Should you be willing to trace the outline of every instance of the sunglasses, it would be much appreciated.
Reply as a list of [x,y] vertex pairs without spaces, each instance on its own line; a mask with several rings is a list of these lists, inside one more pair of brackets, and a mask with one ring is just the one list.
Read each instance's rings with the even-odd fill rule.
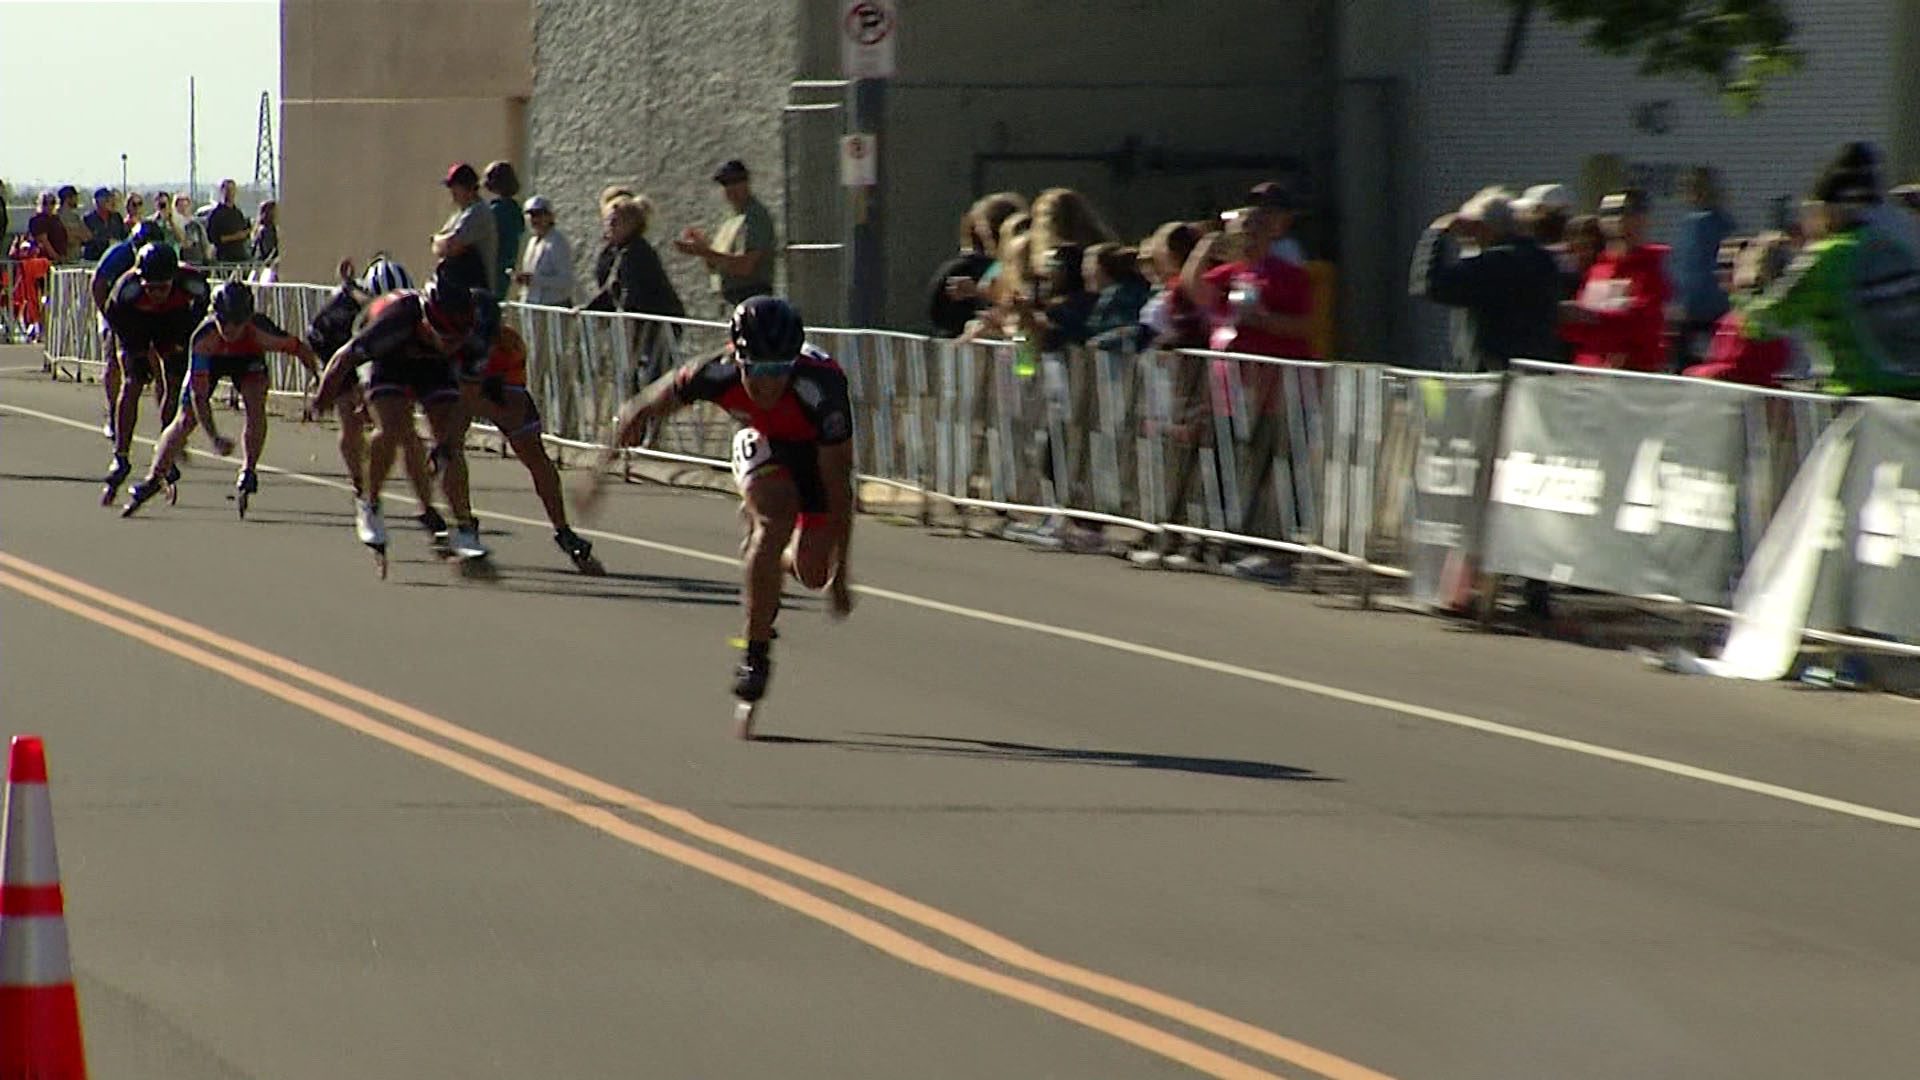
[[794,361],[755,361],[741,365],[747,376],[755,378],[770,378],[784,376],[790,374],[794,367]]

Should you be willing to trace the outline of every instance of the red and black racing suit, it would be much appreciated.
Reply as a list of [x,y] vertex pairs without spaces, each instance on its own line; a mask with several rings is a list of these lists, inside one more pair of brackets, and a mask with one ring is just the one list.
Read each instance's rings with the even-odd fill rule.
[[818,447],[846,444],[854,434],[846,374],[830,355],[808,345],[793,366],[788,388],[771,408],[762,408],[752,401],[741,381],[741,368],[724,356],[682,368],[674,377],[672,393],[683,405],[706,400],[720,406],[744,426],[734,440],[732,465],[736,480],[744,490],[752,478],[774,468],[786,471],[800,494],[801,527],[822,524],[830,504],[818,463]]

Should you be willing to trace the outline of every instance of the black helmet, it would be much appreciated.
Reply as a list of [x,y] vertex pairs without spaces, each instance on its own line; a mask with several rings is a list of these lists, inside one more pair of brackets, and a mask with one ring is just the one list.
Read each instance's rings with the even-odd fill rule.
[[129,241],[135,250],[154,244],[164,244],[166,240],[164,231],[156,224],[150,221],[140,221],[132,230],[129,237]]
[[475,307],[472,291],[468,286],[451,281],[437,274],[427,285],[423,292],[425,314],[435,330],[444,334],[465,333],[472,328],[475,316]]
[[759,296],[743,301],[732,312],[729,323],[729,334],[737,363],[791,363],[797,359],[805,340],[805,329],[799,312],[786,300],[769,296]]
[[230,280],[218,286],[211,294],[211,309],[219,322],[229,325],[247,322],[255,312],[254,298],[250,288],[242,281]]
[[179,259],[171,248],[163,244],[149,244],[137,250],[136,267],[142,281],[149,284],[170,283],[175,279],[179,269]]

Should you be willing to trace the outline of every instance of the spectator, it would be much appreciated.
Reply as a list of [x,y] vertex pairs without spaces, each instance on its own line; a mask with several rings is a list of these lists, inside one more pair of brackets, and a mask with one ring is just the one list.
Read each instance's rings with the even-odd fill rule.
[[127,238],[127,226],[116,206],[116,195],[112,190],[104,187],[93,192],[94,209],[81,220],[88,237],[81,250],[82,259],[97,261],[111,245]]
[[212,258],[219,263],[238,263],[248,260],[252,225],[237,205],[237,185],[233,179],[224,179],[219,186],[220,201],[213,209],[206,222],[206,230],[214,249]]
[[1298,204],[1287,187],[1278,181],[1265,181],[1252,187],[1248,194],[1248,205],[1271,205],[1278,211],[1276,226],[1280,238],[1271,245],[1271,253],[1276,257],[1303,268],[1308,264],[1305,252],[1293,231]]
[[1557,252],[1558,246],[1566,242],[1568,228],[1573,218],[1574,199],[1571,192],[1561,184],[1540,184],[1529,188],[1517,199],[1513,200],[1513,209],[1522,231],[1551,252]]
[[76,261],[83,257],[83,251],[91,240],[92,234],[86,225],[79,207],[79,191],[72,185],[66,185],[58,190],[58,216],[68,238],[63,261]]
[[7,205],[8,190],[4,180],[0,180],[0,238],[11,235],[10,220],[10,211]]
[[1569,221],[1564,242],[1558,255],[1563,281],[1563,299],[1572,299],[1578,296],[1588,273],[1606,246],[1606,238],[1597,215],[1577,215]]
[[1138,251],[1115,243],[1105,243],[1087,249],[1082,272],[1088,289],[1095,297],[1086,327],[1088,341],[1105,348],[1121,348],[1140,341],[1141,314],[1153,288],[1140,270]]
[[454,211],[440,231],[431,237],[432,253],[441,263],[440,273],[446,280],[474,289],[491,291],[495,284],[498,243],[493,213],[483,204],[479,194],[480,184],[478,175],[471,165],[461,162],[450,167],[443,182],[454,205]]
[[[1785,338],[1747,335],[1745,317],[1736,309],[1730,309],[1719,321],[1704,362],[1684,369],[1687,376],[1766,387],[1778,387],[1792,360],[1792,344]],[[1723,244],[1716,261],[1723,287],[1748,300],[1765,293],[1782,274],[1795,253],[1791,241],[1784,233],[1774,232],[1755,238],[1731,238]]]
[[1819,180],[1814,194],[1824,210],[1814,239],[1767,294],[1740,304],[1748,337],[1764,337],[1802,326],[1824,388],[1831,393],[1920,397],[1920,260],[1898,237],[1871,224],[1880,196],[1872,167],[1849,162],[1844,154]]
[[1920,255],[1920,222],[1885,200],[1885,187],[1881,171],[1881,158],[1876,146],[1866,142],[1852,142],[1843,147],[1829,168],[1838,172],[1851,172],[1872,189],[1875,200],[1867,209],[1866,225],[1902,243],[1907,249]]
[[731,159],[712,174],[733,212],[716,227],[711,239],[699,229],[691,226],[675,241],[676,250],[701,259],[710,272],[710,283],[727,312],[747,298],[773,293],[776,232],[770,212],[752,194],[751,175],[744,163]]
[[1000,227],[1024,205],[1024,200],[1015,193],[1001,193],[980,198],[962,217],[960,224],[961,252],[938,268],[929,286],[929,319],[934,337],[959,337],[985,304],[983,281],[996,262]]
[[1043,192],[1034,200],[1031,209],[1031,242],[1029,246],[1030,268],[1043,275],[1053,252],[1064,245],[1077,245],[1082,249],[1117,239],[1116,235],[1085,196],[1076,190],[1054,187]]
[[196,216],[191,195],[182,194],[175,197],[173,224],[179,239],[179,251],[182,260],[197,265],[203,264],[211,259],[212,250],[205,224]]
[[1209,314],[1209,347],[1218,351],[1291,358],[1312,358],[1310,315],[1313,297],[1312,281],[1305,270],[1272,253],[1275,243],[1283,237],[1282,215],[1292,208],[1277,197],[1271,203],[1253,206],[1227,215],[1227,229],[1201,238],[1183,271],[1183,283],[1200,308]]
[[600,260],[610,267],[598,283],[599,289],[584,306],[587,310],[628,312],[682,318],[686,311],[656,251],[645,237],[653,211],[653,203],[643,197],[618,197],[608,205],[605,221],[606,248]]
[[1187,222],[1170,221],[1163,224],[1144,242],[1143,249],[1148,271],[1157,286],[1140,313],[1142,325],[1148,331],[1150,343],[1161,348],[1204,348],[1207,342],[1209,330],[1206,314],[1194,301],[1182,281],[1182,271],[1200,238],[1199,230]]
[[[1410,273],[1413,294],[1454,309],[1450,370],[1466,372],[1503,371],[1514,358],[1558,360],[1565,354],[1556,332],[1564,286],[1559,265],[1542,245],[1522,231],[1507,191],[1490,187],[1466,202],[1457,213],[1434,220],[1419,243]],[[1463,255],[1463,246],[1474,250]]]
[[60,200],[57,193],[49,191],[42,194],[39,203],[39,211],[28,220],[27,235],[46,258],[55,263],[67,261],[70,249],[70,236],[58,212]]
[[146,205],[144,197],[136,193],[130,193],[127,198],[124,219],[124,225],[130,235],[132,229],[146,219]]
[[1643,189],[1629,189],[1605,196],[1598,211],[1607,244],[1588,272],[1577,299],[1562,303],[1561,336],[1574,347],[1574,362],[1582,366],[1620,368],[1647,373],[1667,370],[1666,307],[1672,293],[1665,270],[1668,248],[1646,242],[1651,204]]
[[279,254],[279,242],[277,230],[277,201],[269,199],[260,204],[251,242],[251,256],[254,261],[265,263],[275,262]]
[[1683,368],[1700,360],[1729,307],[1728,296],[1718,274],[1717,263],[1723,242],[1733,233],[1735,223],[1722,207],[1722,193],[1716,170],[1698,166],[1685,172],[1681,184],[1682,195],[1693,208],[1682,221],[1670,261],[1670,275],[1679,300],[1680,316],[1677,337],[1678,366]]
[[525,214],[531,235],[526,244],[525,252],[515,265],[526,268],[516,273],[515,280],[525,288],[524,297],[527,303],[571,308],[574,282],[571,246],[567,237],[557,227],[551,203],[543,197],[535,196],[525,203]]
[[523,211],[516,198],[520,190],[520,182],[511,162],[495,161],[486,166],[482,182],[488,194],[488,203],[495,222],[498,248],[495,266],[495,285],[492,290],[496,297],[505,297],[516,266],[526,226]]
[[1033,324],[1038,333],[1042,352],[1052,351],[1084,343],[1089,335],[1089,319],[1096,301],[1095,295],[1089,290],[1084,273],[1086,250],[1076,243],[1057,246],[1047,257],[1038,281],[1036,310]]

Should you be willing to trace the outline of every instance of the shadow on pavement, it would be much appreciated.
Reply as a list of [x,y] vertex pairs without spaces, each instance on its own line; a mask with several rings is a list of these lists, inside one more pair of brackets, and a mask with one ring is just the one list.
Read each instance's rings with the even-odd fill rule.
[[1134,768],[1256,780],[1338,782],[1336,778],[1316,774],[1313,770],[1276,763],[1177,755],[1051,747],[1002,741],[889,733],[859,733],[871,737],[864,739],[840,739],[774,735],[758,735],[755,741],[775,745],[821,746],[868,752],[884,752],[967,758],[981,760],[1068,764]]
[[60,483],[84,484],[99,487],[102,483],[101,476],[85,476],[27,473],[0,472],[0,481]]

